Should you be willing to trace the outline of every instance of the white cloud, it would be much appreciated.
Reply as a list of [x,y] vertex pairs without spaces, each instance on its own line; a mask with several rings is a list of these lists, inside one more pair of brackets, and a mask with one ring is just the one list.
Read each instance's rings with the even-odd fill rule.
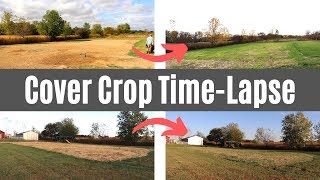
[[[118,24],[123,22],[118,20],[125,19],[127,23],[132,24],[132,29],[146,29],[153,30],[153,8],[146,4],[138,3],[132,0],[53,0],[49,1],[43,0],[0,0],[0,11],[10,11],[19,16],[27,18],[31,20],[41,20],[46,11],[54,9],[59,11],[59,12],[64,19],[70,22],[74,26],[82,26],[84,22],[88,22],[92,24],[100,23],[104,26],[114,26]],[[131,17],[136,17],[148,17],[147,19],[139,18],[128,18]]]

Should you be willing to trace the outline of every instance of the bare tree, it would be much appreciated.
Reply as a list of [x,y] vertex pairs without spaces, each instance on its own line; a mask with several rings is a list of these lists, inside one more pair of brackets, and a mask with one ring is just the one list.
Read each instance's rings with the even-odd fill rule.
[[205,134],[200,131],[197,131],[196,133],[196,137],[197,136],[201,137],[205,139],[207,137],[204,135]]
[[247,31],[244,29],[242,29],[241,34],[242,36],[246,36],[247,35]]
[[312,34],[311,33],[310,29],[309,31],[308,29],[305,34],[308,35]]
[[94,137],[94,138],[98,138],[100,136],[104,136],[105,134],[106,125],[105,124],[93,123],[91,127],[90,135]]
[[171,31],[176,31],[176,28],[175,30],[176,26],[176,21],[172,19],[170,21],[170,25]]
[[259,143],[264,143],[266,146],[267,148],[268,143],[274,140],[274,137],[272,131],[270,129],[266,129],[261,127],[262,128],[258,128],[255,135],[255,141]]
[[169,31],[168,32],[170,42],[173,42],[171,43],[175,42],[176,38],[177,39],[179,33],[176,31],[176,21],[172,19],[170,21],[170,26],[171,30]]
[[218,42],[218,38],[220,33],[220,27],[221,25],[219,19],[215,18],[212,18],[209,22],[209,28],[207,32],[207,36],[212,45],[214,45]]

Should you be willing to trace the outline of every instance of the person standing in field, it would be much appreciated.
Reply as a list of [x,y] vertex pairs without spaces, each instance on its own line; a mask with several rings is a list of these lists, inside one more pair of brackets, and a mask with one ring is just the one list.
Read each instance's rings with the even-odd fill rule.
[[147,54],[151,54],[153,50],[152,51],[153,47],[153,43],[154,44],[152,35],[150,35],[147,39],[146,45],[147,49]]

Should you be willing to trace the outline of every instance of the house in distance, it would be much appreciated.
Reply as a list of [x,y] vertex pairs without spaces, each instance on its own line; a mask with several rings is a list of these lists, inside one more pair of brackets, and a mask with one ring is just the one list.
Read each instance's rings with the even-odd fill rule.
[[199,136],[195,135],[187,138],[184,139],[187,139],[187,144],[190,145],[202,146],[203,144],[203,138]]
[[28,131],[17,134],[15,136],[16,139],[20,139],[34,141],[38,141],[39,137],[39,134],[31,130],[32,131]]

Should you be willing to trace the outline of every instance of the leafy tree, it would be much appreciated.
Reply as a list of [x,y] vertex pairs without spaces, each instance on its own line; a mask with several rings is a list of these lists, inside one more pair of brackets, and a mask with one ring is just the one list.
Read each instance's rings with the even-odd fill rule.
[[71,26],[70,23],[65,21],[64,24],[63,30],[63,34],[64,36],[68,36],[72,34],[72,30],[73,31]]
[[197,31],[196,33],[195,31],[194,38],[196,41],[194,42],[201,42],[201,41],[203,37],[203,32],[199,31]]
[[81,28],[75,27],[73,31],[76,33],[74,34],[80,36],[80,38],[84,39],[85,38],[89,38],[90,34],[91,33],[87,30],[83,28]]
[[89,38],[90,36],[91,31],[90,29],[91,25],[90,24],[86,22],[86,24],[85,22],[82,28],[75,27],[74,29],[75,35],[81,36],[79,37],[81,38]]
[[15,33],[15,29],[14,16],[11,12],[4,11],[1,18],[1,26],[4,32],[4,34],[9,35],[13,35]]
[[38,27],[38,30],[41,35],[45,35],[50,36],[54,39],[58,36],[62,34],[64,29],[64,22],[65,22],[59,14],[58,11],[52,10],[48,10],[44,16],[43,17]]
[[61,130],[62,124],[61,122],[57,122],[55,123],[50,123],[46,125],[44,130],[41,133],[42,136],[47,137],[53,137],[57,135],[58,135]]
[[145,133],[146,129],[141,129],[137,131],[137,132],[133,134],[132,132],[135,127],[139,124],[146,120],[148,118],[144,113],[138,112],[122,111],[118,116],[118,129],[119,127],[118,136],[123,140],[124,140],[129,143],[133,143],[135,142]]
[[260,39],[261,40],[266,40],[267,38],[266,39],[266,34],[264,32],[260,32],[259,31],[258,36]]
[[2,24],[0,24],[0,35],[5,35],[5,29],[4,29]]
[[79,130],[74,124],[73,119],[69,118],[66,118],[60,122],[46,124],[45,128],[41,133],[42,136],[47,137],[55,137],[56,135],[63,136],[74,136],[78,134]]
[[109,35],[113,35],[117,32],[116,31],[113,27],[106,27],[105,29],[104,27],[103,33],[105,36]]
[[103,136],[105,133],[105,124],[93,123],[91,127],[90,134],[91,136],[96,137]]
[[130,25],[127,23],[123,24],[119,24],[117,27],[117,32],[120,34],[129,33],[131,29]]
[[102,37],[103,33],[103,30],[101,24],[94,24],[92,28],[92,29],[91,33],[97,35],[101,35]]
[[38,29],[39,23],[38,21],[33,21],[30,25],[30,30],[32,35],[39,35]]
[[83,26],[84,30],[88,31],[89,32],[90,32],[91,26],[88,22],[85,22]]
[[207,135],[207,139],[210,141],[213,141],[217,143],[223,144],[223,136],[222,129],[220,128],[213,128],[210,132],[208,136]]
[[286,116],[285,117],[282,121],[282,125],[283,141],[289,144],[289,148],[290,147],[294,149],[304,146],[305,142],[311,138],[312,132],[311,134],[312,122],[301,112],[300,112],[296,114],[290,114]]
[[262,128],[258,128],[255,135],[255,141],[261,143],[263,143],[267,145],[267,143],[273,140],[273,135],[271,130],[269,129]]
[[32,34],[31,29],[32,31],[32,27],[30,23],[25,20],[27,19],[22,18],[18,18],[18,20],[15,24],[15,34],[18,35],[22,37],[29,35],[31,35]]
[[320,122],[318,122],[318,124],[314,126],[314,127],[315,133],[316,131],[315,137],[319,142],[320,140]]
[[239,125],[235,123],[231,123],[226,126],[227,127],[218,128],[214,128],[212,129],[207,137],[207,138],[209,141],[213,141],[217,143],[220,143],[221,146],[224,146],[226,141],[232,141],[241,142],[244,137],[244,133],[240,130]]
[[241,142],[244,137],[244,132],[241,131],[238,124],[236,123],[231,123],[226,126],[227,127],[222,128],[223,137],[224,141],[232,141]]
[[170,41],[171,42],[175,42],[178,37],[179,33],[178,31],[171,31],[171,33],[170,31],[168,35],[170,35],[168,37]]
[[74,136],[78,134],[79,132],[78,126],[77,128],[74,123],[72,118],[65,118],[65,119],[61,121],[62,126],[61,127],[60,132],[59,130],[59,135],[64,136]]

